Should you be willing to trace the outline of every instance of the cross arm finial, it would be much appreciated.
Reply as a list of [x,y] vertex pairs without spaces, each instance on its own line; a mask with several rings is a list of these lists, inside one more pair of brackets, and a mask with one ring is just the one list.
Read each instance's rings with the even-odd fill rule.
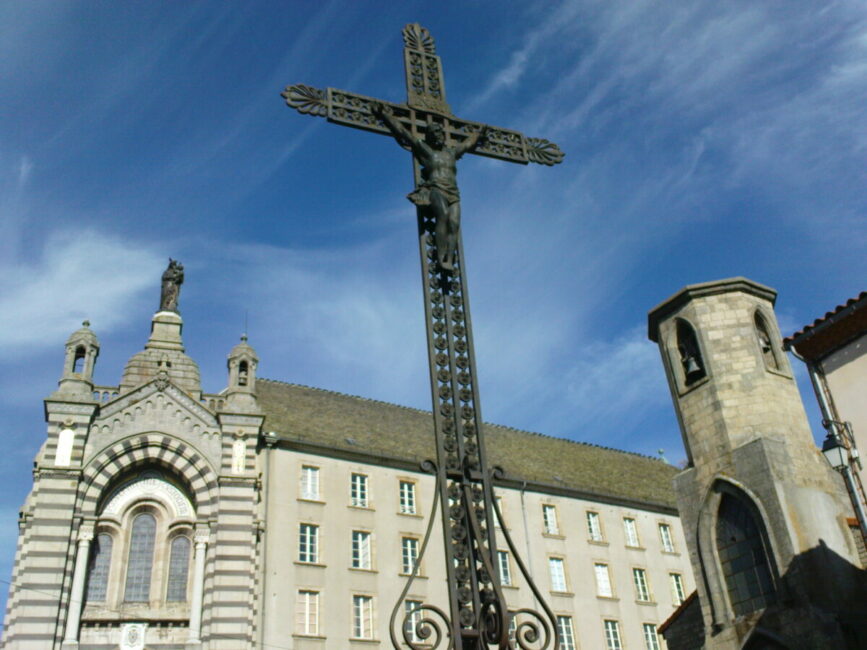
[[406,24],[403,30],[403,39],[406,48],[434,55],[436,54],[435,43],[434,39],[428,30],[417,23]]

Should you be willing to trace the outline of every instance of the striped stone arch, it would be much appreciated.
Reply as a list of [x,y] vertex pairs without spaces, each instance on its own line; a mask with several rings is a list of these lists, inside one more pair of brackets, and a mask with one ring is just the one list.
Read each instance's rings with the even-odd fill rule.
[[180,476],[189,487],[198,520],[209,520],[215,513],[217,494],[217,480],[215,472],[201,454],[187,443],[164,433],[136,434],[118,442],[99,453],[83,470],[80,515],[87,517],[96,517],[99,501],[106,488],[118,475],[138,466],[162,467]]

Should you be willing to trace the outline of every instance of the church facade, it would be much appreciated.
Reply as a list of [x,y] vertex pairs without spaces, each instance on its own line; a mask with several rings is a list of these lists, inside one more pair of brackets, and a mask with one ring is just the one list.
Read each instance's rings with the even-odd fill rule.
[[[257,378],[257,352],[243,339],[228,355],[228,386],[218,393],[203,393],[197,364],[184,352],[176,293],[153,317],[145,349],[131,356],[117,385],[93,384],[99,342],[87,323],[68,339],[59,388],[45,400],[46,438],[35,460],[34,485],[21,511],[19,540],[4,626],[4,649],[182,649],[293,648],[302,649],[391,647],[390,631],[395,629],[402,646],[428,647],[416,614],[403,615],[424,602],[448,609],[439,512],[433,512],[434,478],[422,470],[423,461],[435,457],[431,413],[328,391]],[[659,460],[489,424],[486,432],[490,461],[502,468],[496,491],[504,522],[498,529],[497,568],[511,609],[538,608],[516,556],[520,556],[555,616],[562,648],[659,649],[666,645],[656,630],[695,588],[687,548],[670,484],[677,470]],[[513,635],[525,632],[523,614],[513,618]],[[433,532],[424,555],[420,557],[432,515]],[[402,601],[397,603],[417,563],[418,571]]]

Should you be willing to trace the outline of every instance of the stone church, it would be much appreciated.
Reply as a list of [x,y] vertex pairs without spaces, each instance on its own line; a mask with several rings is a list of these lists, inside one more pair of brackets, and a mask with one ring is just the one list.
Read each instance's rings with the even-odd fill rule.
[[[431,648],[412,612],[421,602],[448,608],[438,525],[425,552],[427,524],[436,523],[434,479],[422,467],[435,453],[430,412],[257,377],[258,355],[245,338],[228,353],[226,388],[203,393],[197,363],[184,353],[177,290],[183,269],[175,263],[164,275],[163,295],[143,350],[131,356],[117,385],[94,384],[99,341],[87,322],[67,340],[58,389],[45,399],[46,435],[35,460],[32,489],[21,510],[19,539],[4,625],[4,649],[225,650],[244,648],[328,649],[390,647],[395,628],[404,647]],[[494,425],[486,426],[489,459],[503,469],[495,488],[503,519],[497,533],[496,562],[516,636],[526,621],[518,610],[538,607],[527,578],[531,578],[550,606],[562,650],[863,647],[863,583],[844,490],[814,445],[776,324],[773,290],[748,280],[736,279],[688,287],[650,312],[650,335],[660,346],[689,461],[683,472],[653,458]]]
[[688,286],[649,312],[649,336],[659,345],[688,457],[688,467],[674,478],[674,488],[698,590],[660,628],[671,650],[726,649],[769,650],[867,647],[867,582],[858,553],[864,541],[842,478],[817,450],[782,342],[773,309],[776,291],[742,277]]

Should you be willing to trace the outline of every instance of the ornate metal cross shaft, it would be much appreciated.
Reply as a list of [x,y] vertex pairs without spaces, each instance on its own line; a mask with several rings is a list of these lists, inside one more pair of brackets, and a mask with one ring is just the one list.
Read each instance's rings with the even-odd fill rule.
[[[496,561],[495,513],[499,518],[492,487],[492,473],[486,461],[482,419],[477,385],[470,313],[460,232],[456,222],[452,229],[449,255],[443,255],[439,226],[453,204],[459,202],[454,176],[454,161],[466,152],[524,164],[531,162],[552,165],[561,162],[563,154],[556,145],[544,139],[528,138],[519,132],[456,118],[447,105],[441,63],[429,32],[416,23],[403,28],[407,103],[395,104],[332,88],[323,90],[300,84],[288,86],[282,94],[289,106],[303,113],[327,118],[331,122],[397,137],[402,146],[413,151],[416,191],[409,197],[416,203],[437,455],[435,467],[442,516],[450,616],[428,603],[410,613],[403,627],[403,641],[413,649],[446,639],[449,649],[511,648],[508,629],[512,619],[500,587]],[[516,641],[520,647],[559,647],[554,618],[535,587],[503,525],[503,534],[548,619],[531,610],[518,610],[528,621],[517,626]],[[426,139],[432,148],[452,156],[446,164],[426,157]],[[440,130],[445,138],[438,144],[430,140],[431,132]],[[446,634],[442,634],[434,615],[446,626]]]

